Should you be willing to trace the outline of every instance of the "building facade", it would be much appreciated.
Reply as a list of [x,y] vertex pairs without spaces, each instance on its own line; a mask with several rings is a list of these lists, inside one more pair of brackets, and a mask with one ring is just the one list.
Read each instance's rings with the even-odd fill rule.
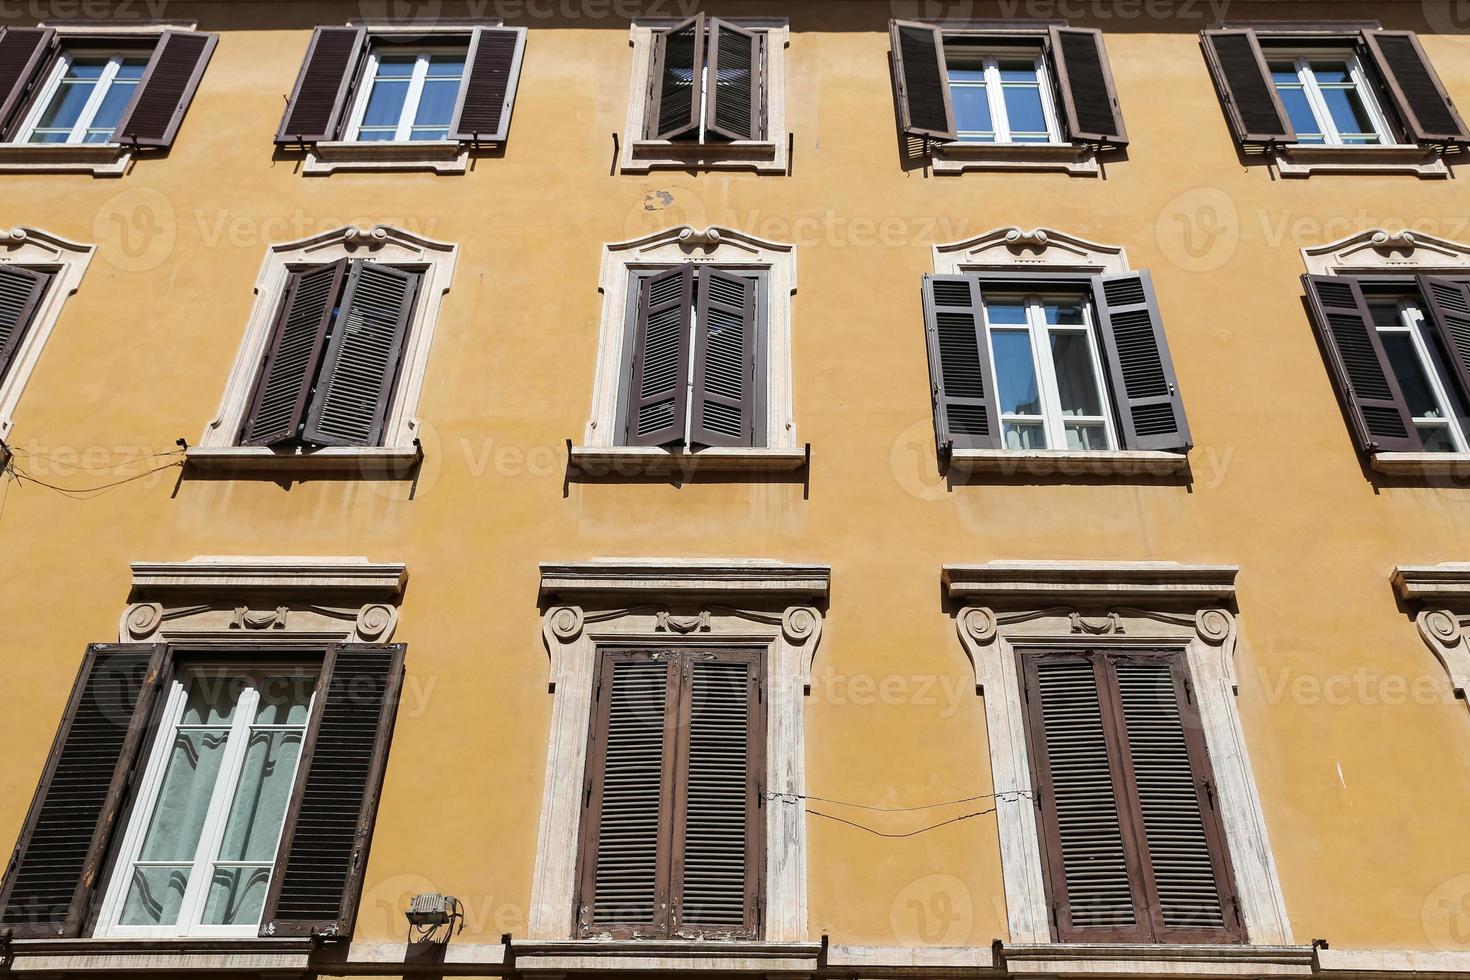
[[1470,200],[1460,186],[1470,131],[1455,104],[1470,97],[1470,21],[1450,2],[507,0],[501,3],[53,2],[0,9],[0,184],[9,189],[0,261],[0,546],[3,550],[0,835],[16,842],[0,890],[0,973],[284,976],[678,974],[844,977],[1470,975],[1470,554]]

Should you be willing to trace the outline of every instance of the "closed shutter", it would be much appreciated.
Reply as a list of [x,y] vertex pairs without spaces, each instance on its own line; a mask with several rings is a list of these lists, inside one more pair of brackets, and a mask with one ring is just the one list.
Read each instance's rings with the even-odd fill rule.
[[1236,140],[1243,144],[1289,143],[1294,141],[1295,133],[1275,88],[1256,34],[1252,29],[1206,30],[1202,36],[1205,55]]
[[653,33],[649,109],[645,126],[645,139],[673,140],[697,131],[700,126],[705,42],[705,19],[702,13],[669,29]]
[[275,140],[276,145],[295,145],[335,139],[353,78],[366,43],[366,29],[351,27],[316,27]]
[[1403,395],[1385,353],[1359,282],[1351,277],[1302,276],[1313,324],[1323,344],[1330,374],[1342,400],[1360,447],[1367,451],[1421,451],[1422,444]]
[[764,36],[716,18],[709,23],[709,84],[705,120],[706,131],[731,140],[758,140],[764,138],[765,77]]
[[50,53],[56,32],[49,28],[0,28],[0,131],[6,134],[7,139],[13,138],[14,115],[24,99],[29,88],[36,79],[38,71]]
[[329,650],[317,686],[316,702],[303,747],[297,784],[287,812],[270,888],[264,907],[260,936],[315,936],[346,939],[353,927],[403,679],[405,645],[387,645],[345,645]]
[[690,362],[690,336],[694,302],[694,268],[684,265],[642,279],[636,317],[633,359],[627,416],[627,444],[637,446],[656,446],[682,442],[685,436]]
[[890,25],[894,77],[901,129],[907,135],[949,140],[958,138],[951,99],[942,32],[932,25],[894,20]]
[[959,275],[925,275],[922,285],[927,347],[937,446],[941,456],[953,449],[997,449],[1001,447],[1001,423],[990,360],[990,347],[984,317],[981,289],[974,277]]
[[46,274],[22,267],[0,264],[0,382],[6,375],[7,371],[32,323],[51,277]]
[[1461,393],[1470,400],[1470,284],[1445,278],[1421,275],[1416,278],[1425,303],[1428,323],[1437,336],[1442,351]]
[[344,260],[293,273],[289,278],[240,439],[243,445],[266,446],[293,441],[298,437],[347,270],[348,260]]
[[1098,313],[1100,337],[1112,380],[1112,388],[1120,422],[1124,449],[1185,451],[1193,445],[1150,277],[1146,272],[1093,277],[1094,305]]
[[706,266],[699,274],[698,316],[696,321],[690,442],[699,446],[753,446],[755,422],[756,280]]
[[0,929],[12,931],[15,938],[78,937],[86,917],[117,818],[158,692],[166,654],[163,645],[94,645],[87,650],[0,891]]
[[171,146],[218,40],[217,34],[169,30],[163,33],[153,53],[137,88],[115,131],[114,140],[139,146],[166,148]]
[[1365,31],[1362,37],[1412,140],[1423,143],[1465,143],[1470,136],[1451,99],[1425,53],[1416,34],[1410,31]]
[[466,57],[467,74],[460,90],[450,130],[450,139],[472,142],[504,142],[508,134],[527,35],[524,29],[496,28],[475,28]]
[[1069,139],[1074,142],[1125,146],[1127,138],[1101,30],[1052,26],[1049,30],[1050,43]]

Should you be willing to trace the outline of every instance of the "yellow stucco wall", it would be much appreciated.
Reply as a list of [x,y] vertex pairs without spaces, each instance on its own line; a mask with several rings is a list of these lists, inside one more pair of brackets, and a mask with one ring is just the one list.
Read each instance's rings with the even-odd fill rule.
[[[810,793],[894,807],[990,793],[982,699],[938,596],[941,564],[996,559],[1158,559],[1239,564],[1239,703],[1294,933],[1345,947],[1417,947],[1464,943],[1470,880],[1470,718],[1388,587],[1392,566],[1466,558],[1470,490],[1452,481],[1376,483],[1360,465],[1300,301],[1301,248],[1385,224],[1470,240],[1470,192],[1463,182],[1364,175],[1281,181],[1238,160],[1197,45],[1200,17],[1076,19],[1103,28],[1132,143],[1101,180],[1011,173],[939,179],[899,167],[887,63],[889,3],[709,3],[709,12],[790,14],[787,121],[795,136],[794,175],[609,175],[613,132],[623,128],[630,56],[626,22],[586,16],[511,19],[532,29],[508,148],[458,177],[406,173],[304,178],[270,143],[313,25],[359,15],[358,3],[170,3],[167,13],[223,35],[173,152],[115,181],[63,175],[1,177],[5,219],[100,245],[82,288],[69,302],[17,411],[13,444],[46,457],[96,451],[88,465],[199,439],[233,364],[265,246],[343,224],[389,223],[462,246],[458,272],[444,303],[421,404],[427,460],[413,501],[406,483],[311,477],[294,483],[159,473],[82,501],[27,484],[3,492],[0,719],[0,839],[17,833],[84,644],[114,638],[132,561],[210,554],[359,555],[408,563],[411,577],[396,638],[409,644],[408,672],[357,931],[366,940],[401,939],[405,896],[436,887],[466,900],[472,942],[524,933],[551,704],[536,602],[537,562],[608,556],[747,556],[831,563],[834,592],[807,710]],[[1195,439],[1193,482],[984,480],[947,490],[936,472],[918,288],[932,245],[1015,223],[1125,246],[1133,267],[1151,269]],[[686,220],[799,242],[793,354],[798,438],[812,444],[809,499],[799,479],[753,477],[692,484],[564,482],[564,439],[580,439],[588,416],[601,306],[596,284],[601,244]],[[983,945],[1007,933],[994,817],[983,816],[900,841],[811,818],[810,931],[845,943]],[[1449,90],[1470,105],[1470,35],[1435,35],[1417,3],[1290,4],[1291,17],[1344,16],[1417,29]],[[33,454],[20,465],[60,486],[96,486],[148,467],[79,472]],[[931,813],[876,822],[889,833],[923,827]],[[645,210],[652,191],[673,196],[667,213]],[[1395,677],[1422,696],[1396,696]]]

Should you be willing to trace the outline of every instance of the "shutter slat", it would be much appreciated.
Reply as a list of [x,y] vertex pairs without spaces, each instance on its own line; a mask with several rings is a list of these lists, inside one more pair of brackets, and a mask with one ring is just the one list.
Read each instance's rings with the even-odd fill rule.
[[683,442],[686,432],[690,359],[690,333],[694,303],[694,271],[692,266],[685,265],[644,278],[640,286],[640,297],[635,322],[634,354],[628,398],[626,442],[635,446],[657,446]]
[[1439,345],[1450,368],[1459,392],[1470,401],[1470,283],[1437,277],[1420,275],[1417,279],[1421,295],[1424,300],[1428,323],[1439,339]]
[[8,139],[14,139],[13,130],[17,124],[16,115],[30,88],[39,78],[39,70],[50,54],[55,36],[54,28],[5,28],[0,30],[0,132]]
[[349,27],[316,27],[275,140],[277,145],[296,145],[334,139],[344,110],[350,86],[366,43],[366,29]]
[[164,148],[171,146],[218,41],[218,35],[187,31],[166,30],[162,35],[115,131],[114,140],[140,146]]
[[241,435],[242,445],[267,446],[294,441],[298,437],[348,265],[347,259],[290,274],[290,275]]
[[1242,144],[1289,143],[1295,141],[1295,132],[1277,93],[1254,29],[1204,30],[1202,40],[1207,61],[1236,140]]
[[907,135],[953,141],[958,135],[952,106],[942,33],[939,28],[928,24],[895,20],[889,24],[896,100],[899,108],[901,131]]
[[1101,32],[1095,29],[1051,26],[1049,30],[1051,46],[1069,139],[1075,142],[1092,142],[1113,146],[1127,145],[1127,137]]
[[923,302],[937,446],[941,457],[953,449],[997,449],[1001,447],[999,409],[991,371],[989,342],[984,320],[982,295],[978,281],[971,276],[925,275],[923,282]]
[[1470,136],[1448,93],[1424,51],[1416,34],[1411,31],[1363,31],[1365,45],[1411,138],[1420,143],[1465,143]]
[[708,267],[700,270],[694,354],[693,405],[690,441],[697,446],[749,446],[754,445],[756,325],[756,281],[751,278]]
[[0,380],[3,380],[34,320],[35,315],[51,278],[48,274],[13,265],[0,265]]
[[459,93],[450,131],[450,139],[473,142],[504,142],[507,138],[527,36],[526,29],[480,27],[473,32],[466,59],[466,76]]
[[758,140],[764,138],[764,37],[715,17],[709,25],[709,55],[708,76],[710,80],[705,117],[706,131],[731,140]]
[[1148,272],[1093,277],[1093,294],[1104,355],[1109,367],[1124,449],[1186,451],[1193,445],[1157,304]]
[[700,128],[706,27],[704,14],[700,13],[681,23],[653,34],[649,107],[645,127],[645,139],[674,140],[695,133]]

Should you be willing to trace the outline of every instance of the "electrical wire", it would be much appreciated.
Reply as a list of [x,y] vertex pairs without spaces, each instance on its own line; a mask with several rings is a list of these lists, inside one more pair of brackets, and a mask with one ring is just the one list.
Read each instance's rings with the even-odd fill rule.
[[877,830],[854,821],[808,808],[804,811],[808,814],[828,819],[882,838],[893,839],[911,838],[943,827],[976,817],[996,812],[996,808],[992,807],[987,809],[964,814],[906,833],[890,833]]
[[844,801],[812,795],[776,792],[766,793],[767,798],[773,801],[792,802],[800,800],[823,803],[875,812],[900,813],[933,809],[991,799],[1013,802],[1022,798],[1029,798],[1033,793],[1029,790],[1012,790],[989,794],[982,794],[944,802],[904,807],[888,807]]
[[163,465],[119,480],[93,487],[65,487],[52,484],[31,475],[19,467],[12,458],[6,470],[22,485],[29,483],[51,490],[73,499],[90,499],[123,485],[145,478],[159,472],[184,465],[182,460]]
[[[12,446],[10,450],[14,455],[44,460],[57,466],[89,472],[106,472],[124,466],[164,458],[183,455],[185,451],[181,448],[164,452],[130,456],[119,461],[95,466],[89,466],[80,462],[74,462],[56,456]],[[80,455],[88,455],[93,451],[89,451]]]

